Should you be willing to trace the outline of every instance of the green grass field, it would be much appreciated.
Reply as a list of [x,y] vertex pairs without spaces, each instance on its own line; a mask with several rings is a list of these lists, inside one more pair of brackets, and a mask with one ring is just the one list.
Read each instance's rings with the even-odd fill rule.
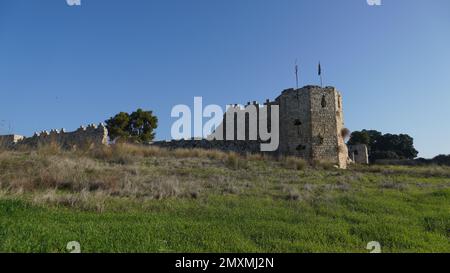
[[123,146],[109,149],[69,152],[50,147],[32,151],[0,151],[0,252],[68,252],[66,246],[69,241],[79,241],[82,252],[370,252],[365,247],[369,241],[379,241],[383,252],[450,252],[450,168],[434,166],[427,167],[355,166],[347,170],[338,170],[327,164],[316,164],[312,167],[297,159],[290,158],[277,160],[256,156],[245,157],[212,151],[192,150],[169,151],[153,148]]

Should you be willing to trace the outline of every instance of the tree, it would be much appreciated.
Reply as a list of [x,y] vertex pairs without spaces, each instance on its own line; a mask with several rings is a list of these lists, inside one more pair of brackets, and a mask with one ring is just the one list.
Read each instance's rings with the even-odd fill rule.
[[143,143],[148,142],[153,140],[155,136],[154,129],[157,129],[158,118],[154,116],[152,111],[143,111],[142,109],[138,109],[130,114],[123,112],[121,112],[113,117],[106,121],[106,126],[109,132],[109,135],[112,140],[130,141],[139,143]]
[[349,145],[365,144],[365,145],[369,146],[370,138],[369,134],[365,131],[354,131],[356,132],[352,132],[350,136],[350,140],[348,142]]
[[377,140],[377,143],[371,148],[377,151],[390,151],[395,153],[401,159],[413,159],[417,157],[418,151],[414,147],[413,142],[413,138],[408,135],[404,134],[397,135],[391,134],[385,134]]
[[393,134],[383,134],[375,130],[364,130],[358,131],[352,133],[351,137],[348,143],[349,145],[364,144],[368,146],[369,158],[371,162],[381,159],[413,159],[417,157],[418,151],[414,147],[413,138],[408,135],[404,134],[397,135]]
[[109,119],[110,120],[105,121],[107,129],[108,129],[109,136],[111,140],[122,139],[126,139],[129,135],[128,128],[130,120],[130,118],[129,114],[124,112],[120,112],[120,113]]

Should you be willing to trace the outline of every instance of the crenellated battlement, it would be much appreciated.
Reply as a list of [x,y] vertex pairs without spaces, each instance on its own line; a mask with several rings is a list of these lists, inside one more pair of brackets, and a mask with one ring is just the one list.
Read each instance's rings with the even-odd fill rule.
[[81,126],[75,131],[71,132],[67,132],[64,128],[60,129],[53,129],[49,131],[45,130],[40,132],[36,132],[32,137],[12,136],[0,136],[0,146],[7,147],[23,146],[36,147],[48,144],[57,144],[65,148],[73,148],[88,145],[108,145],[108,131],[104,124],[91,124],[87,126]]

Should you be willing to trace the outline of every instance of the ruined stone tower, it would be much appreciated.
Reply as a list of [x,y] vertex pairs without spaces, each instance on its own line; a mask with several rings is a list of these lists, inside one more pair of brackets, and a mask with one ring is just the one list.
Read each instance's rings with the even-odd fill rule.
[[284,155],[288,155],[297,156],[312,161],[326,161],[335,163],[341,168],[346,168],[347,163],[348,153],[342,134],[344,128],[343,117],[342,98],[340,93],[333,87],[322,88],[317,86],[306,86],[299,89],[290,89],[283,91],[281,95],[275,99],[274,104],[279,105],[280,113],[280,144],[278,152]]

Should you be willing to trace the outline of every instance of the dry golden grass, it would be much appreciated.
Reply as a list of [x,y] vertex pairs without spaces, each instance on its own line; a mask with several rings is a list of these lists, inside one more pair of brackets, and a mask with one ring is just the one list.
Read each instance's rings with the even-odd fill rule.
[[[66,150],[55,144],[42,145],[34,149],[15,151],[2,150],[0,154],[0,190],[19,195],[30,193],[36,194],[32,202],[37,203],[41,202],[82,208],[86,206],[91,207],[88,196],[95,195],[124,197],[158,199],[180,197],[198,198],[206,181],[190,177],[190,171],[182,171],[179,167],[191,163],[193,168],[199,164],[222,164],[228,166],[228,161],[233,162],[231,168],[239,169],[246,164],[244,158],[234,153],[228,153],[212,150],[190,149],[182,149],[170,150],[158,147],[127,144],[122,143],[116,145],[95,147],[87,145],[84,149]],[[182,161],[188,157],[189,161]]]
[[285,168],[290,169],[297,170],[301,170],[305,169],[308,165],[308,163],[303,159],[290,156],[282,159],[282,164]]
[[331,162],[324,160],[314,160],[311,165],[316,169],[321,170],[329,170],[327,171],[338,169],[340,168],[336,165],[336,163]]
[[[299,190],[288,181],[298,181],[298,176],[305,176],[312,184],[320,182],[327,173],[338,173],[337,180],[324,187],[328,190],[350,191],[349,183],[361,180],[364,173],[382,174],[386,176],[402,175],[426,177],[450,177],[450,168],[438,167],[419,168],[405,167],[352,166],[348,172],[338,171],[332,163],[316,162],[311,166],[303,159],[292,157],[280,157],[276,159],[268,156],[257,154],[240,155],[236,153],[197,149],[178,149],[172,150],[151,146],[125,144],[97,147],[90,146],[85,149],[67,150],[52,144],[35,149],[19,151],[8,151],[4,150],[0,152],[0,193],[22,195],[33,194],[33,202],[49,203],[57,205],[99,209],[102,205],[92,201],[98,198],[102,200],[107,197],[142,199],[198,198],[209,193],[224,194],[240,194],[258,187],[264,191],[279,188],[283,199],[295,200],[307,198],[308,192],[303,189]],[[379,185],[383,188],[405,187],[394,182]],[[268,186],[272,185],[287,183],[288,187]]]
[[[234,152],[229,152],[231,153],[228,153],[226,158],[221,161],[230,169],[235,170],[243,170],[248,169],[248,163],[253,159],[248,157],[248,155],[240,155]],[[255,160],[258,161],[258,159]]]
[[[175,197],[192,198],[198,198],[206,190],[212,189],[218,192],[229,194],[240,193],[238,181],[220,173],[227,170],[239,172],[248,168],[248,162],[270,160],[261,155],[240,155],[232,152],[228,153],[215,150],[191,149],[178,149],[172,150],[151,146],[134,145],[121,143],[116,145],[95,147],[91,145],[71,150],[63,149],[58,145],[54,144],[42,145],[34,149],[24,149],[13,151],[1,150],[0,155],[0,191],[18,195],[26,195],[33,192],[33,203],[49,203],[57,205],[83,208],[102,207],[92,200],[96,200],[100,197],[119,197],[153,199],[162,199]],[[202,166],[209,168],[218,168],[218,174],[207,171],[202,172]]]

